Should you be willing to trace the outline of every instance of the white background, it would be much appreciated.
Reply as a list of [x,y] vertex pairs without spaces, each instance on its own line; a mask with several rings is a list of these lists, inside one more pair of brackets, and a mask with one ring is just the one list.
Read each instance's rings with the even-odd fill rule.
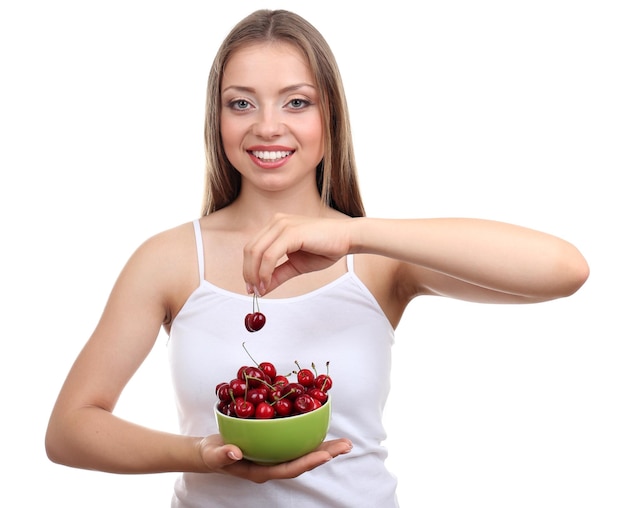
[[[626,328],[624,324],[624,183],[626,133],[625,18],[618,1],[500,1],[374,2],[132,1],[91,2],[59,0],[4,2],[0,8],[0,160],[1,280],[4,344],[1,350],[3,498],[14,496],[14,506],[52,505],[78,507],[168,507],[173,475],[125,476],[74,470],[49,463],[42,443],[49,412],[71,363],[94,327],[114,279],[131,252],[148,236],[198,216],[203,182],[202,129],[206,75],[219,42],[236,21],[258,7],[287,7],[309,18],[329,40],[342,69],[351,110],[361,182],[370,217],[478,216],[520,223],[565,237],[579,247],[592,266],[588,283],[572,298],[533,306],[483,306],[433,298],[414,301],[397,332],[392,394],[387,411],[389,466],[400,478],[399,496],[402,507],[585,507],[626,507]],[[118,414],[164,430],[176,430],[164,336],[154,350],[121,399]]]

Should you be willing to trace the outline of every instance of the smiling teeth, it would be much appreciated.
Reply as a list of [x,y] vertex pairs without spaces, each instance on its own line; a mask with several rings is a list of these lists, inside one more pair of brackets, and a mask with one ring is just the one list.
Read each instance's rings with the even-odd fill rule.
[[275,160],[287,157],[293,152],[289,151],[252,151],[252,154],[256,157],[263,160]]

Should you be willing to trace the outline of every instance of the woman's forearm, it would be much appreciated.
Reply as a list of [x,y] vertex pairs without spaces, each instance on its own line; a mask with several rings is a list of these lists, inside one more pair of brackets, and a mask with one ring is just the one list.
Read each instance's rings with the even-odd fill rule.
[[50,459],[54,462],[73,467],[117,473],[147,473],[192,471],[199,472],[206,472],[206,467],[202,461],[200,450],[200,438],[177,435],[153,430],[134,424],[119,418],[107,411],[97,407],[84,407],[72,411],[62,417],[53,413],[46,437],[46,450]]
[[498,291],[540,299],[546,299],[567,296],[575,292],[587,278],[589,268],[583,256],[573,245],[557,237],[534,230],[500,222],[478,219],[447,218],[421,219],[382,219],[360,218],[355,220],[352,236],[352,251],[382,255],[424,267],[476,285]]

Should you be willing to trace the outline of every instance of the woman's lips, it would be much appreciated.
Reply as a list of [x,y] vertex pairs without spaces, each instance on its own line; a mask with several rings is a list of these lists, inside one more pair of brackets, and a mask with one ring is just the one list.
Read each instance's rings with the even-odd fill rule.
[[294,150],[278,149],[252,149],[247,152],[255,164],[263,168],[274,168],[279,167],[286,163],[294,152]]

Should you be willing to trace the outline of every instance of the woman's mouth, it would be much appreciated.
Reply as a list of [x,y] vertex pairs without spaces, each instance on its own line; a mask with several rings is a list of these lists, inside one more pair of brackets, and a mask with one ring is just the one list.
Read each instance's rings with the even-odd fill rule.
[[253,155],[253,156],[262,161],[267,162],[274,162],[278,161],[287,157],[293,153],[293,151],[261,151],[253,150],[249,152]]

